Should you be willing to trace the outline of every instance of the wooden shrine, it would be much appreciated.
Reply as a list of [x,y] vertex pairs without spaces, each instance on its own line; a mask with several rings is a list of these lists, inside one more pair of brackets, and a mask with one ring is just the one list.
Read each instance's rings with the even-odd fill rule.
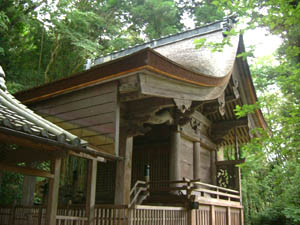
[[[83,201],[74,202],[74,195],[68,198],[73,203],[63,207],[66,202],[59,200],[62,209],[57,211],[58,218],[68,215],[65,220],[56,220],[62,224],[144,224],[243,225],[243,213],[240,177],[240,169],[236,166],[244,161],[240,156],[240,146],[258,134],[250,131],[254,128],[268,129],[260,109],[242,118],[237,118],[234,112],[236,105],[254,104],[257,100],[248,65],[246,61],[235,56],[245,51],[242,36],[231,37],[231,46],[226,46],[222,52],[214,52],[205,47],[195,49],[194,40],[201,38],[217,42],[224,38],[224,31],[230,29],[231,23],[229,19],[136,46],[97,59],[92,67],[78,74],[16,94],[16,98],[43,117],[72,134],[87,142],[86,151],[95,152],[104,159],[103,162],[93,160],[91,166],[93,172],[87,172],[80,179],[73,175],[60,175],[66,177],[73,176],[72,182],[75,191],[83,192],[83,199],[91,192],[95,192],[95,210],[85,210]],[[74,182],[85,182],[84,178],[90,181],[91,189],[77,190]],[[79,169],[73,165],[73,174],[77,174]],[[94,218],[87,222],[84,218]],[[227,152],[232,152],[229,158]],[[61,192],[63,196],[69,194]]]

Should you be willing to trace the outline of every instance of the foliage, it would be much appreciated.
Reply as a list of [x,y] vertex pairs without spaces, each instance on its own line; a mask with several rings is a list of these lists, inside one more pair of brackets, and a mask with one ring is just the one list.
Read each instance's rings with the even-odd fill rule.
[[166,0],[132,0],[131,3],[131,7],[130,12],[132,15],[132,22],[131,27],[135,27],[135,29],[141,30],[150,40],[155,39],[171,34],[177,33],[183,26],[180,22],[180,17],[179,12],[176,6],[174,1]]
[[20,203],[20,201],[22,197],[22,188],[23,180],[24,176],[16,173],[2,172],[2,179],[0,191],[0,205],[8,205]]

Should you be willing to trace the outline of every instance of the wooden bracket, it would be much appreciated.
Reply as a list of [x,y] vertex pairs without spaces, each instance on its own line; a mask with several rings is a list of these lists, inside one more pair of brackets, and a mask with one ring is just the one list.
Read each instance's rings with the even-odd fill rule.
[[191,100],[179,99],[173,98],[175,99],[173,99],[178,109],[183,113],[184,113],[188,110],[189,110],[192,104],[192,101]]

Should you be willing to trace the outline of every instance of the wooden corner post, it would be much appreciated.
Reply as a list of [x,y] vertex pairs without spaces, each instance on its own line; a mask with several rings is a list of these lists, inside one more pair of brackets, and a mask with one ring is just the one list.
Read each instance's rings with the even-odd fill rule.
[[95,215],[95,205],[96,193],[96,189],[97,169],[97,160],[88,160],[88,172],[87,187],[87,191],[86,210],[86,214],[88,221],[87,225],[94,225]]
[[54,178],[50,179],[49,180],[49,186],[48,203],[47,208],[46,219],[47,225],[55,225],[56,223],[56,218],[58,202],[59,188],[60,176],[61,162],[61,158],[56,158],[58,159],[53,160],[51,164],[51,171],[54,175]]
[[132,159],[133,141],[133,137],[129,137],[127,133],[127,129],[123,128],[123,130],[121,127],[119,142],[120,140],[119,147],[119,155],[124,158],[123,159],[123,160],[117,162],[116,174],[115,197],[115,204],[122,204],[129,205],[130,203],[130,197],[131,181]]

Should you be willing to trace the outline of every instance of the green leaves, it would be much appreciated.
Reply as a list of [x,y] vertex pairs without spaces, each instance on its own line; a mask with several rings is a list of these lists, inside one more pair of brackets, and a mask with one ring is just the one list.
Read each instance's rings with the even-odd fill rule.
[[247,116],[249,114],[254,113],[256,109],[260,109],[261,107],[260,103],[258,102],[254,103],[256,104],[248,105],[246,104],[242,106],[236,105],[236,108],[234,109],[235,115],[238,117],[236,118],[241,118]]

